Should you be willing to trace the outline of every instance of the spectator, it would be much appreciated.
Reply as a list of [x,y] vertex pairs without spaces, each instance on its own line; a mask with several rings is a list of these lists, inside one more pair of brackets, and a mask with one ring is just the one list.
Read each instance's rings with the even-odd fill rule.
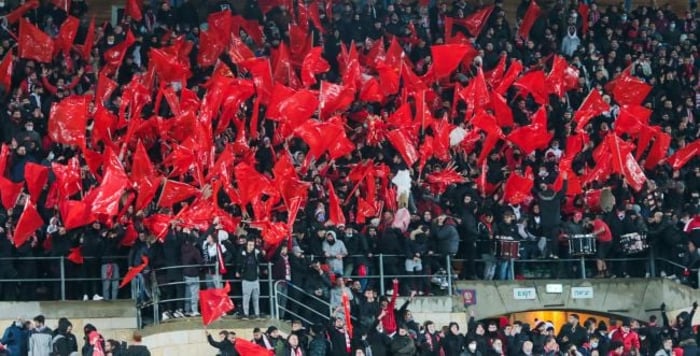
[[45,319],[43,315],[38,315],[33,320],[33,326],[29,333],[28,355],[33,356],[44,356],[50,354],[52,351],[52,330],[45,325]]
[[250,304],[252,300],[254,314],[257,319],[260,315],[260,307],[259,303],[260,293],[259,270],[262,254],[255,246],[255,241],[249,240],[245,244],[245,249],[241,251],[237,261],[237,267],[236,278],[240,278],[242,282],[243,308],[243,316],[244,320],[250,317]]
[[[200,280],[199,276],[203,259],[201,253],[194,245],[194,239],[190,236],[186,236],[181,247],[181,260],[184,266],[183,273],[185,285],[185,314],[191,316],[199,316],[198,307],[199,309],[199,300]],[[188,233],[187,229],[183,229],[183,233]]]
[[219,350],[219,356],[239,356],[235,348],[236,336],[236,332],[223,330],[219,333],[220,341],[215,341],[209,332],[205,331],[207,338],[208,343],[213,347]]
[[336,232],[332,230],[326,231],[325,240],[323,243],[323,252],[326,259],[326,263],[330,266],[330,271],[336,274],[342,275],[344,271],[343,259],[349,254],[344,243],[336,239]]
[[72,335],[72,323],[66,318],[60,318],[58,322],[58,326],[56,330],[54,330],[51,344],[52,346],[52,355],[63,356],[72,356],[73,353],[77,353],[78,349],[77,339],[73,333]]
[[23,355],[27,353],[27,348],[29,336],[29,332],[24,327],[24,320],[19,319],[12,322],[12,324],[4,331],[0,344],[4,345],[5,350],[11,355]]
[[142,335],[138,332],[134,332],[132,338],[132,342],[126,350],[125,356],[150,356],[151,354],[147,347],[141,343],[142,341]]

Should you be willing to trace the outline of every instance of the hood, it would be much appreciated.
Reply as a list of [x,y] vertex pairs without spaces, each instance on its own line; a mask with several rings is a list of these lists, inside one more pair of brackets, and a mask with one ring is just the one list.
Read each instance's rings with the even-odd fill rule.
[[72,326],[72,324],[67,318],[63,317],[59,319],[58,323],[58,327],[57,329],[59,332],[64,334],[67,333],[68,328]]

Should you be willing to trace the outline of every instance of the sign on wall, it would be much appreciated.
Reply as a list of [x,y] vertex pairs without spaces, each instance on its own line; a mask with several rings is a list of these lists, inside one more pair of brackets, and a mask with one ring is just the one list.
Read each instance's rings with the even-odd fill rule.
[[513,298],[516,300],[532,300],[537,299],[537,293],[535,288],[514,288],[513,291]]
[[476,294],[476,290],[474,289],[466,289],[462,290],[458,290],[458,293],[462,296],[465,308],[466,307],[472,305],[476,305],[477,303]]
[[571,290],[571,295],[572,299],[592,299],[593,297],[593,288],[591,287],[572,287]]

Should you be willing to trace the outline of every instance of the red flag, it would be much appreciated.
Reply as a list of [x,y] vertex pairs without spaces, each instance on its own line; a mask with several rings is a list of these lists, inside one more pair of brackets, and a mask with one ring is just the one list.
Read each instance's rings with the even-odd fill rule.
[[482,30],[486,24],[488,19],[496,6],[491,5],[472,13],[459,23],[465,27],[474,38],[479,37]]
[[20,19],[18,42],[20,58],[29,59],[44,63],[50,63],[53,58],[52,54],[54,53],[54,42],[51,37],[25,19]]
[[652,91],[652,86],[647,84],[642,80],[627,73],[628,72],[623,72],[611,83],[612,94],[615,101],[621,105],[641,105],[647,96]]
[[620,109],[619,113],[615,121],[614,126],[615,132],[620,135],[624,133],[635,135],[639,133],[643,126],[647,125],[653,111],[642,106],[632,105],[623,105]]
[[122,63],[127,51],[136,41],[136,40],[130,29],[128,30],[125,39],[121,42],[113,46],[105,51],[103,55],[105,65],[101,71],[107,76],[111,76],[119,67]]
[[507,137],[508,140],[520,147],[525,155],[528,155],[538,149],[543,149],[547,148],[549,143],[554,135],[547,131],[547,115],[545,106],[541,106],[539,110],[533,115],[532,124],[527,126],[520,127],[512,131]]
[[64,200],[59,203],[58,207],[63,225],[68,231],[80,227],[85,226],[95,221],[96,217],[92,214],[88,205],[82,201],[68,200]]
[[150,61],[149,64],[153,64],[162,81],[167,83],[175,81],[185,82],[192,74],[189,68],[189,62],[170,54],[166,53],[163,49],[151,48],[149,52]]
[[390,142],[399,153],[408,167],[413,166],[418,159],[418,154],[414,144],[410,142],[403,130],[399,129],[395,129],[387,133],[387,137]]
[[84,96],[71,96],[52,105],[48,125],[48,132],[50,137],[54,142],[81,147],[85,147],[85,134],[88,115],[88,97]]
[[213,30],[208,30],[206,31],[200,31],[199,36],[199,49],[197,55],[197,64],[203,67],[208,67],[212,66],[217,62],[218,58],[225,49],[218,36],[214,32]]
[[158,207],[170,207],[182,201],[190,198],[196,195],[200,192],[194,187],[188,184],[177,181],[170,180],[166,180],[163,187],[158,203]]
[[140,22],[143,18],[140,4],[140,0],[126,0],[125,10],[124,10],[126,15],[137,22]]
[[38,164],[32,162],[28,162],[24,168],[24,175],[28,191],[30,195],[31,200],[36,203],[44,187],[48,181],[48,167]]
[[93,15],[88,28],[83,45],[80,46],[80,52],[82,59],[86,60],[90,57],[95,40],[95,19]]
[[490,101],[489,93],[483,70],[479,67],[476,75],[462,91],[460,91],[459,96],[464,100],[467,105],[467,113],[466,118],[467,120],[471,118],[473,114],[478,112],[486,107]]
[[598,90],[591,90],[591,91],[574,115],[574,120],[577,124],[577,130],[582,131],[591,119],[596,116],[600,115],[610,109],[609,105],[604,101]]
[[568,64],[563,57],[558,55],[554,55],[551,69],[546,78],[545,83],[548,89],[547,93],[555,93],[557,96],[562,97],[567,89],[565,80],[566,70],[568,68]]
[[523,70],[523,64],[518,60],[514,60],[510,65],[503,78],[499,84],[496,88],[496,92],[497,92],[501,95],[505,95],[505,94]]
[[670,135],[660,131],[656,133],[654,143],[651,148],[644,164],[644,168],[648,170],[652,170],[661,160],[665,158],[669,148],[672,139]]
[[84,258],[82,254],[81,247],[82,246],[78,246],[78,247],[71,248],[67,258],[69,261],[75,264],[83,264],[84,262]]
[[160,214],[153,214],[143,219],[143,224],[157,239],[162,241],[166,236],[169,230],[170,223],[173,219],[172,215]]
[[13,61],[13,56],[11,51],[4,56],[3,60],[0,64],[0,84],[2,84],[4,88],[5,92],[9,92],[11,88],[12,81]]
[[340,201],[335,192],[332,182],[330,180],[327,182],[329,211],[328,214],[328,221],[336,225],[345,225],[346,222],[344,214],[340,205]]
[[5,17],[9,25],[12,25],[19,21],[26,12],[30,10],[38,8],[40,4],[38,0],[29,0],[11,12],[6,15]]
[[586,3],[582,2],[580,2],[578,8],[579,15],[581,16],[582,22],[582,37],[585,37],[584,38],[588,36],[589,24],[589,7]]
[[101,184],[96,188],[92,190],[85,196],[84,201],[91,206],[93,213],[102,214],[109,216],[115,216],[118,212],[119,201],[128,184],[129,180],[120,164],[116,164],[110,160],[106,160],[105,164],[106,168]]
[[14,245],[18,248],[26,242],[28,238],[43,226],[44,222],[36,209],[35,205],[29,200],[27,200],[22,213],[18,221],[13,234]]
[[530,71],[517,80],[513,85],[521,90],[521,93],[530,93],[538,104],[546,104],[548,101],[548,91],[546,84],[545,85],[546,80],[544,72],[540,70]]
[[129,222],[126,227],[126,229],[125,234],[120,243],[121,246],[129,247],[133,245],[138,237],[138,233],[135,229],[133,225],[133,223]]
[[4,176],[5,171],[7,167],[7,162],[10,155],[10,149],[8,145],[4,143],[3,142],[0,146],[0,176]]
[[142,256],[142,264],[141,264],[137,266],[129,267],[129,270],[128,270],[119,286],[119,288],[123,288],[125,286],[138,275],[148,266],[149,260],[147,256]]
[[302,64],[301,73],[301,79],[304,86],[308,87],[316,83],[315,75],[326,72],[331,69],[329,64],[322,56],[323,47],[314,47],[305,56]]
[[262,346],[242,338],[237,338],[234,346],[236,350],[240,356],[275,356],[274,350],[268,350]]
[[534,186],[534,180],[531,173],[531,168],[527,167],[528,171],[522,176],[515,173],[516,172],[511,172],[505,183],[504,188],[503,199],[507,202],[515,205],[526,202],[529,197],[531,197],[531,191]]
[[431,56],[433,63],[430,69],[434,78],[437,80],[447,77],[457,68],[467,53],[473,50],[472,46],[464,44],[447,44],[443,45],[433,45],[431,48]]
[[351,105],[354,100],[355,94],[354,90],[341,85],[331,83],[322,80],[321,84],[319,98],[320,118],[325,119],[331,116],[335,112],[345,110]]
[[695,140],[693,143],[689,144],[682,148],[676,151],[673,155],[669,157],[667,161],[675,171],[681,168],[696,156],[700,155],[700,140]]
[[138,141],[135,151],[132,158],[131,175],[131,179],[135,181],[140,179],[144,177],[151,177],[155,175],[155,170],[151,162],[147,152],[141,141]]
[[81,191],[82,189],[82,182],[80,165],[77,158],[73,157],[68,163],[67,165],[61,165],[53,162],[51,167],[56,179],[55,185],[56,184],[61,195],[65,197],[69,197]]
[[472,121],[472,125],[477,128],[485,132],[489,135],[494,135],[501,138],[503,137],[502,131],[496,120],[493,116],[486,113],[482,111],[476,115]]
[[433,193],[440,195],[444,193],[449,185],[453,184],[464,183],[465,179],[463,176],[456,172],[455,168],[450,168],[429,174],[426,178],[428,185]]
[[531,0],[528,8],[522,20],[518,29],[518,38],[529,39],[529,33],[541,13],[541,9],[536,2],[537,1]]
[[271,96],[273,86],[272,71],[269,58],[255,58],[244,61],[240,65],[247,70],[253,77],[253,82],[254,82],[257,95],[262,100],[261,104],[267,104]]
[[261,234],[267,250],[275,250],[281,243],[283,241],[288,238],[291,234],[289,227],[289,225],[285,222],[255,221],[251,223],[251,227],[261,229]]
[[8,210],[14,208],[17,202],[17,200],[22,191],[24,185],[22,182],[14,183],[8,179],[3,176],[0,176],[0,193],[3,207]]
[[[202,321],[205,326],[220,318],[230,311],[234,309],[234,304],[229,296],[230,288],[230,284],[227,282],[223,288],[211,288],[199,291],[200,310],[202,315]],[[236,347],[240,340],[236,339]]]
[[62,23],[57,37],[55,39],[55,45],[54,52],[62,51],[66,56],[70,51],[78,31],[79,23],[79,19],[72,16],[68,16],[66,20]]
[[505,98],[495,91],[492,91],[490,98],[491,105],[493,108],[497,123],[502,128],[508,127],[512,127],[514,123],[512,111]]
[[349,337],[352,338],[353,336],[353,331],[352,318],[349,301],[349,297],[345,291],[343,291],[342,296],[342,303],[344,314],[346,327]]
[[634,190],[638,192],[642,189],[647,178],[639,165],[632,154],[633,153],[628,153],[624,158],[622,172],[624,176],[626,181]]
[[270,190],[271,184],[268,178],[256,171],[255,168],[244,162],[239,162],[234,168],[234,174],[238,188],[242,206],[244,206],[256,199],[266,190]]

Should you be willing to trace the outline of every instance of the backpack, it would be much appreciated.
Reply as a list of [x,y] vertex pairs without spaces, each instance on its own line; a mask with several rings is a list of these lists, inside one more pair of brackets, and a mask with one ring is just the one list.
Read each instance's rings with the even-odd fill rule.
[[60,351],[61,351],[63,345],[67,340],[63,335],[59,333],[53,337],[51,343],[51,347],[52,351],[51,356],[62,356]]

